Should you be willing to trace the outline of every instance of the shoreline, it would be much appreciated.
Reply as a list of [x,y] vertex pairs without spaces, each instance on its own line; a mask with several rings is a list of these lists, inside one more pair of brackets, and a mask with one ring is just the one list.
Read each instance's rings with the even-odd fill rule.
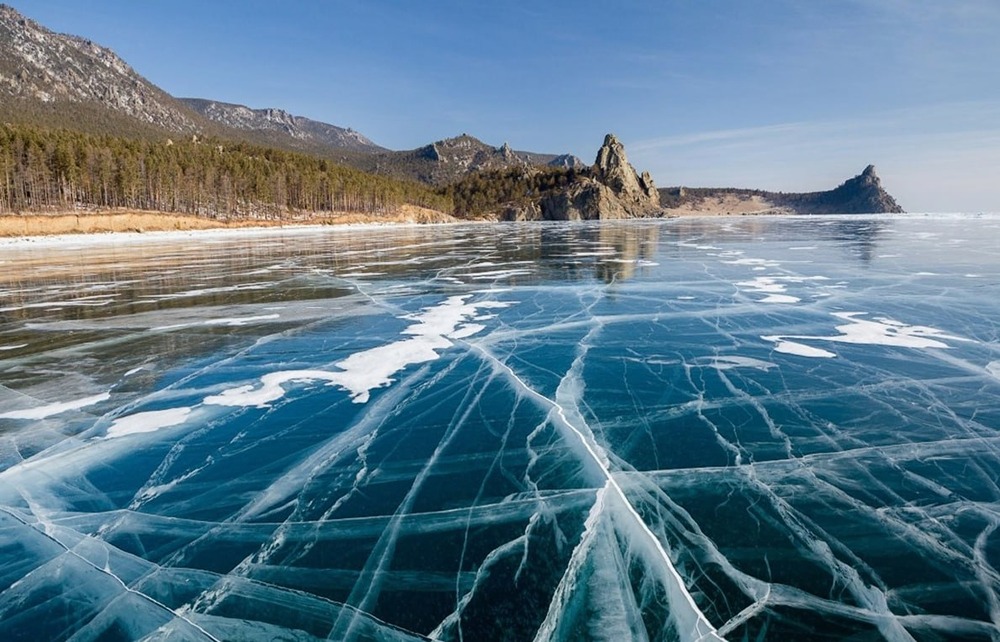
[[233,233],[307,229],[312,230],[323,229],[456,223],[461,221],[440,212],[414,206],[404,206],[397,213],[376,215],[346,212],[326,212],[297,219],[220,221],[191,215],[154,211],[130,210],[115,210],[86,213],[60,212],[48,214],[0,214],[0,246],[28,244],[64,244],[79,240],[89,243],[96,239],[129,239],[203,236],[209,233]]
[[[136,211],[83,214],[60,214],[0,215],[0,249],[34,247],[85,245],[89,246],[125,242],[175,241],[198,238],[203,239],[223,236],[314,233],[322,231],[355,230],[435,225],[478,224],[510,224],[502,221],[459,219],[431,210],[413,207],[411,211],[379,216],[350,213],[335,213],[296,220],[218,221],[187,215]],[[664,216],[624,219],[618,221],[664,221],[705,218],[835,218],[877,217],[885,219],[912,218],[1000,218],[1000,212],[871,214],[791,214],[783,212],[746,212],[742,213],[707,211],[666,212]],[[92,225],[68,229],[65,219],[85,220]],[[30,234],[11,233],[14,227],[31,230]],[[139,220],[146,225],[136,225]]]

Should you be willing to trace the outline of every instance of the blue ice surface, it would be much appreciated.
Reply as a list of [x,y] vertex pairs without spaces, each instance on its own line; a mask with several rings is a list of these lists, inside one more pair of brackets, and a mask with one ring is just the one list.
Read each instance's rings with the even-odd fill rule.
[[910,216],[730,217],[561,224],[507,224],[277,231],[106,242],[7,243],[0,254],[0,639],[671,640],[994,640],[1000,620],[1000,217]]

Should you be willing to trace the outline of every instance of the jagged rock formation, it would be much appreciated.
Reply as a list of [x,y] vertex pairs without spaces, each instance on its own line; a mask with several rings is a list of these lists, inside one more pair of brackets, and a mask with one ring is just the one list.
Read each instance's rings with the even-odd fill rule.
[[860,174],[844,182],[833,190],[804,193],[786,193],[747,189],[725,188],[698,188],[676,187],[660,189],[665,215],[754,214],[839,214],[904,213],[903,209],[883,187],[873,165],[868,165]]
[[579,220],[618,219],[658,215],[660,211],[660,197],[649,174],[645,172],[640,176],[628,161],[623,144],[612,134],[608,134],[598,152],[594,165],[564,188],[547,191],[534,201],[506,208],[501,217],[508,220]]
[[181,101],[200,114],[212,121],[233,129],[264,134],[276,134],[285,136],[298,141],[332,149],[374,152],[387,151],[351,128],[344,128],[298,116],[277,108],[252,109],[247,106],[197,98],[182,98]]
[[604,137],[604,142],[597,154],[597,159],[594,163],[594,178],[612,189],[619,197],[632,200],[637,203],[658,201],[659,197],[648,172],[643,172],[642,176],[638,175],[625,154],[625,147],[612,133]]
[[648,172],[639,175],[628,161],[623,144],[612,134],[608,134],[598,153],[593,170],[595,179],[610,188],[616,196],[633,206],[629,209],[639,212],[659,207],[659,195]]
[[55,33],[20,14],[10,6],[0,4],[0,93],[6,103],[31,103],[43,106],[43,110],[55,114],[71,114],[74,105],[89,113],[96,111],[125,116],[145,124],[176,132],[189,133],[202,131],[197,116],[182,104],[139,75],[112,51],[85,39]]

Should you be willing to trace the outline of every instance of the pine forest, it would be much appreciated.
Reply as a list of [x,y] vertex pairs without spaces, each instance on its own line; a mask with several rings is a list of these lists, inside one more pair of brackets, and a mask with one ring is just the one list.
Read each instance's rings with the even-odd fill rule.
[[0,214],[47,213],[117,208],[186,214],[222,220],[279,219],[296,212],[359,212],[373,215],[388,214],[407,204],[447,212],[453,208],[450,197],[418,183],[369,174],[319,158],[240,142],[232,143],[217,139],[149,140],[87,134],[61,129],[6,124],[0,126]]

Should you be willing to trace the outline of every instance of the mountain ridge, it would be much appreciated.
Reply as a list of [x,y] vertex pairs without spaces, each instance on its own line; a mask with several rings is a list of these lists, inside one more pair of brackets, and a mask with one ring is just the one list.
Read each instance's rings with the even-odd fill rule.
[[[199,135],[273,146],[285,150],[316,155],[369,172],[437,184],[479,169],[501,165],[560,163],[566,167],[574,162],[574,156],[529,152],[506,153],[507,145],[485,151],[472,159],[453,155],[430,163],[415,150],[393,151],[380,146],[355,130],[303,117],[275,107],[258,109],[208,98],[176,98],[139,74],[112,50],[80,36],[56,33],[5,4],[0,4],[0,97],[0,121],[17,121],[37,125],[51,125],[100,134],[122,134],[146,137]],[[449,138],[429,144],[448,147]]]
[[348,158],[348,162],[359,169],[380,175],[384,174],[418,181],[434,185],[446,185],[472,173],[501,169],[523,168],[534,166],[575,168],[583,167],[584,163],[576,157],[568,154],[557,155],[513,150],[506,142],[496,148],[466,133],[439,140],[411,150],[394,151],[388,150],[371,155],[366,158]]
[[259,131],[263,133],[273,132],[282,133],[294,139],[338,149],[375,152],[389,151],[352,129],[342,127],[296,115],[279,108],[252,108],[245,105],[201,98],[178,98],[178,100],[208,119],[236,130]]

